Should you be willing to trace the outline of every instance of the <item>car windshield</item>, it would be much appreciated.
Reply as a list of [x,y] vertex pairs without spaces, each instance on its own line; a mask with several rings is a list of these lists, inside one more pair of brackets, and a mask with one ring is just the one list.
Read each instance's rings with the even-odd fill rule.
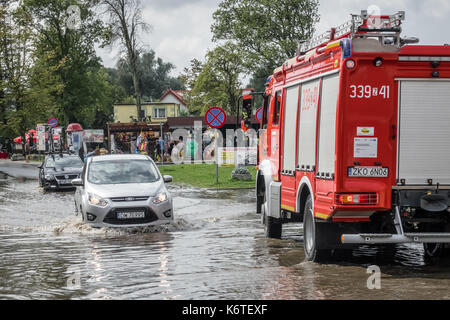
[[46,162],[46,167],[49,168],[80,168],[84,165],[82,161],[78,156],[64,157],[59,156],[49,157]]
[[95,184],[121,184],[144,183],[152,183],[158,181],[160,177],[155,165],[151,161],[145,160],[123,160],[117,161],[110,161],[92,162],[89,167],[88,178],[88,182]]

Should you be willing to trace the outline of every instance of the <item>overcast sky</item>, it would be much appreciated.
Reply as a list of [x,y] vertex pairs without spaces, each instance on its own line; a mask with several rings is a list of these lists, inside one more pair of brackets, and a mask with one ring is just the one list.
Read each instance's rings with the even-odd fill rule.
[[[212,23],[212,15],[222,0],[141,0],[144,10],[143,15],[146,22],[152,25],[152,31],[141,37],[147,48],[155,50],[157,56],[168,62],[172,62],[176,67],[172,75],[177,76],[193,57],[202,60],[208,50],[214,47],[211,41],[210,27]],[[377,1],[371,0],[320,0],[320,10],[321,20],[317,27],[317,32],[323,32],[350,19],[350,13],[358,13],[372,5],[376,5],[380,7],[383,14],[392,14],[402,10],[406,11],[406,18],[403,29],[403,35],[420,37],[421,44],[439,44],[450,43],[450,0],[381,0]],[[117,60],[117,52],[106,50],[98,50],[106,66],[110,67],[114,66]]]

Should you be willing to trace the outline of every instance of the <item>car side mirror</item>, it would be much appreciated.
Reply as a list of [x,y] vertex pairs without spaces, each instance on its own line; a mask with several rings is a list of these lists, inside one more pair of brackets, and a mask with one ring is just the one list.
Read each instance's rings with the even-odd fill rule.
[[168,175],[165,175],[163,178],[165,183],[171,183],[173,181],[173,177]]
[[75,179],[71,181],[71,183],[73,186],[77,186],[81,187],[84,186],[83,180],[79,178],[77,179]]

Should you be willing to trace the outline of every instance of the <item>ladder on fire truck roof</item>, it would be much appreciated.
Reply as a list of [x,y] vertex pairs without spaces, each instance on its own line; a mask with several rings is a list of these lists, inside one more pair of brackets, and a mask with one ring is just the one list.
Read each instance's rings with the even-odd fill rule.
[[379,16],[370,16],[367,10],[362,10],[361,15],[352,14],[352,19],[343,24],[307,41],[301,42],[297,51],[297,55],[303,55],[307,52],[313,49],[321,46],[329,42],[343,38],[378,38],[383,45],[394,45],[401,46],[407,43],[416,43],[420,40],[416,38],[401,39],[400,35],[402,31],[401,26],[402,23],[405,19],[405,11],[400,11],[393,15],[387,16],[383,15]]

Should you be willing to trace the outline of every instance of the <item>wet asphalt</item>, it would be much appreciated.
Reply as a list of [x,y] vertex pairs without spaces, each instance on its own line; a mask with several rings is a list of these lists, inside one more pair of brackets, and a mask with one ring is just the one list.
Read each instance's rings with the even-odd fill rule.
[[[83,223],[74,211],[73,191],[60,193],[43,191],[37,184],[37,166],[0,162],[0,214],[0,299],[231,299],[240,300],[289,299],[450,299],[450,260],[424,261],[422,247],[417,245],[399,246],[394,250],[364,245],[345,256],[338,257],[326,264],[305,263],[303,248],[302,227],[299,223],[284,228],[282,241],[265,239],[259,216],[255,214],[254,190],[216,191],[170,185],[170,190],[174,197],[175,221],[173,225],[154,228],[112,229],[93,229]],[[381,271],[381,290],[368,289],[368,267],[377,265]]]

